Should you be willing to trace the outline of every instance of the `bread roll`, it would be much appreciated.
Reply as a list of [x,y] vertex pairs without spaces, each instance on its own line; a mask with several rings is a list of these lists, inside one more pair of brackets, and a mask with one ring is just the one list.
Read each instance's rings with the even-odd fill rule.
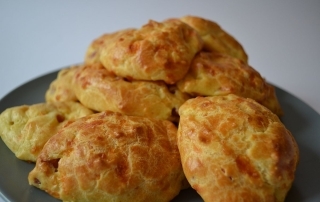
[[79,118],[94,113],[90,110],[77,102],[53,102],[51,103],[42,103],[31,105],[25,105],[8,108],[0,114],[0,136],[9,149],[15,154],[17,158],[27,161],[35,162],[46,141],[57,132],[58,128],[68,120]]
[[183,92],[188,93],[194,96],[200,95],[201,96],[210,96],[234,94],[247,98],[251,98],[268,108],[279,116],[282,115],[282,110],[275,93],[274,87],[267,83],[263,77],[252,67],[238,59],[225,54],[214,52],[206,52],[202,51],[196,55],[192,63],[189,71],[185,77],[177,83],[178,88]]
[[102,48],[100,60],[105,68],[119,76],[132,80],[141,80],[156,81],[161,80],[169,84],[173,84],[184,76],[188,71],[190,63],[194,56],[202,47],[202,41],[200,37],[194,29],[179,20],[171,20],[163,22],[158,22],[150,20],[150,21],[139,29],[135,30],[130,30],[123,32],[115,37],[112,42]]
[[99,63],[100,62],[100,58],[101,50],[102,50],[104,46],[108,46],[108,44],[112,42],[116,36],[126,31],[131,30],[135,30],[133,29],[123,29],[125,30],[121,30],[110,33],[106,33],[93,40],[92,42],[87,49],[85,56],[85,58],[84,63],[87,64]]
[[210,20],[195,16],[188,15],[180,18],[180,20],[184,22],[194,28],[200,35],[204,42],[204,50],[211,51],[223,53],[239,59],[248,64],[248,57],[244,49],[240,43],[232,36],[219,26],[217,23]]
[[291,134],[280,121],[278,117],[269,110],[253,100],[240,97],[231,94],[226,96],[203,97],[199,97],[189,100],[179,108],[180,119],[178,131],[178,147],[181,155],[181,159],[184,172],[192,188],[196,190],[205,201],[225,202],[240,201],[250,202],[263,201],[284,201],[287,193],[291,187],[294,178],[299,156],[298,148],[295,140]]
[[56,102],[73,101],[77,101],[77,99],[73,91],[71,84],[72,78],[74,73],[79,66],[72,66],[70,67],[61,69],[58,73],[57,78],[50,83],[50,85],[45,94],[45,98],[46,102]]
[[123,78],[117,76],[107,70],[99,64],[93,64],[91,65],[84,65],[76,74],[73,81],[73,87],[76,95],[82,104],[94,110],[99,112],[107,110],[118,112],[123,114],[130,115],[149,117],[177,122],[178,120],[178,108],[190,97],[186,94],[181,92],[174,86],[167,86],[164,82],[140,81],[129,81]]
[[36,163],[35,167],[30,173],[28,178],[30,184],[44,190],[53,196],[64,201],[111,201],[115,202],[132,201],[146,201],[167,202],[174,198],[179,192],[185,179],[176,142],[177,129],[171,122],[141,117],[127,116],[112,112],[103,112],[69,122],[55,135],[50,139],[43,149]]

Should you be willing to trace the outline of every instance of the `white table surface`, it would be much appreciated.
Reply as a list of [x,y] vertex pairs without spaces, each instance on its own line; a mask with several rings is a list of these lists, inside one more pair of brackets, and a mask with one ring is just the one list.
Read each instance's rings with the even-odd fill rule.
[[278,0],[259,1],[251,0],[233,1],[209,0],[197,1],[193,0],[131,1],[88,1],[72,0],[64,1],[60,0],[50,1],[12,1],[0,0],[0,99],[18,86],[37,77],[65,66],[82,62],[87,47],[92,40],[104,33],[130,27],[139,27],[144,24],[150,19],[161,20],[171,17],[179,17],[189,14],[201,16],[215,21],[242,43],[249,56],[249,64],[256,69],[270,82],[296,96],[320,113],[320,51],[320,0],[309,0],[305,1],[295,0],[278,1]]

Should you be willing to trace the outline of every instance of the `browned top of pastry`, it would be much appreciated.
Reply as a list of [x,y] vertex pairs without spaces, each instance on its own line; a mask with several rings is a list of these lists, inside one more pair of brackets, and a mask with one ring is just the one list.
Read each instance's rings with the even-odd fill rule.
[[204,52],[202,51],[196,55],[192,63],[189,71],[185,77],[177,83],[178,88],[183,92],[193,95],[209,96],[233,94],[244,97],[253,99],[265,106],[278,115],[282,115],[282,111],[274,90],[274,87],[267,83],[263,77],[252,67],[238,59],[225,54],[214,52]]
[[183,93],[182,93],[173,86],[167,86],[164,82],[140,81],[130,81],[115,75],[107,70],[99,64],[84,65],[75,75],[73,83],[73,87],[76,94],[81,103],[91,109],[98,111],[108,110],[122,113],[128,115],[144,116],[162,119],[167,119],[173,121],[177,121],[177,111],[181,104],[182,104],[190,97]]
[[0,135],[4,142],[13,153],[15,153],[16,157],[23,160],[35,162],[37,157],[42,149],[43,146],[51,136],[55,134],[60,126],[67,120],[79,118],[93,113],[93,112],[80,104],[75,102],[53,102],[51,103],[42,103],[31,105],[25,105],[8,108],[0,114]]
[[248,57],[244,49],[240,43],[232,36],[220,27],[217,23],[210,20],[195,16],[188,15],[180,18],[180,20],[186,23],[195,29],[199,33],[202,38],[204,42],[204,49],[210,51],[215,51],[227,54],[231,56],[239,59],[246,63],[248,62]]
[[171,122],[139,117],[127,116],[111,112],[105,112],[84,117],[68,123],[54,136],[50,139],[43,149],[37,161],[34,169],[30,173],[28,178],[30,184],[46,191],[50,194],[65,201],[169,201],[179,193],[184,177],[181,165],[180,157],[176,143],[176,128]]
[[104,46],[101,52],[100,60],[105,68],[119,76],[129,79],[144,80],[162,80],[170,84],[174,83],[185,75],[189,68],[190,63],[195,54],[202,48],[202,41],[196,31],[184,23],[178,20],[170,20],[163,22],[158,22],[150,20],[150,21],[139,29],[135,30],[127,30],[118,35],[106,46]]
[[77,101],[77,99],[73,91],[71,84],[72,79],[73,75],[79,66],[72,66],[67,68],[61,69],[58,73],[57,78],[50,83],[50,85],[45,94],[45,100],[48,102],[56,102],[73,101]]
[[180,119],[178,131],[178,145],[185,174],[190,184],[201,196],[206,201],[283,201],[294,180],[295,172],[299,157],[299,153],[297,145],[292,135],[281,122],[278,117],[269,110],[253,100],[240,97],[231,94],[226,96],[200,97],[189,100],[179,108]]
[[112,42],[115,37],[123,32],[130,30],[135,30],[133,29],[123,29],[125,30],[121,30],[114,32],[110,33],[106,33],[93,40],[87,49],[84,62],[86,64],[91,64],[100,62],[100,54],[103,47],[108,45],[111,41]]

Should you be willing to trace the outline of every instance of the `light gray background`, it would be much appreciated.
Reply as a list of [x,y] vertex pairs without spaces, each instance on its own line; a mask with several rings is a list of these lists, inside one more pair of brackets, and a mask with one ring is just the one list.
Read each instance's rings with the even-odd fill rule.
[[12,1],[0,0],[0,98],[18,86],[34,78],[68,65],[82,62],[87,47],[92,40],[104,33],[130,27],[139,27],[150,19],[161,20],[171,17],[178,17],[188,14],[196,15],[216,21],[226,30],[242,43],[249,56],[249,63],[256,69],[270,82],[284,89],[302,100],[320,113],[320,49],[320,0],[301,1],[295,0],[280,1],[276,0],[268,1],[251,1],[247,0],[241,1],[209,1],[180,0],[172,1],[167,0],[157,1],[78,1],[74,0],[64,1],[60,0],[50,1]]

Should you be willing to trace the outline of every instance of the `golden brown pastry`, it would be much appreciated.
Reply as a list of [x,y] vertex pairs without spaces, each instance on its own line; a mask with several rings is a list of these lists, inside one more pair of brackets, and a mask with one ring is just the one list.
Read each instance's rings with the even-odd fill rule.
[[179,192],[182,187],[182,183],[185,178],[182,169],[179,152],[176,144],[176,137],[177,129],[171,122],[141,117],[127,116],[112,112],[102,112],[69,122],[54,136],[48,142],[43,149],[37,161],[34,169],[30,173],[28,177],[30,184],[44,190],[53,196],[64,201],[111,201],[115,202],[132,201],[150,201],[167,202],[174,198]]
[[208,51],[215,51],[227,54],[231,56],[239,59],[246,63],[248,62],[248,57],[245,51],[242,46],[234,37],[229,34],[224,30],[216,23],[210,20],[195,16],[189,16],[185,16],[180,18],[180,20],[186,23],[195,29],[199,33],[202,38],[204,42],[204,49]]
[[49,138],[56,133],[58,128],[67,120],[79,118],[93,113],[93,112],[80,104],[76,102],[53,102],[51,103],[42,103],[31,105],[18,106],[9,108],[2,112],[0,116],[0,135],[3,141],[8,147],[19,159],[29,161],[35,162],[38,155]]
[[112,42],[102,48],[101,53],[100,60],[105,68],[119,76],[132,80],[150,80],[154,81],[161,80],[169,84],[173,84],[184,76],[187,72],[191,61],[194,56],[202,47],[202,41],[200,37],[194,29],[179,20],[170,20],[163,22],[158,22],[150,20],[150,21],[139,29],[135,30],[128,30],[123,32],[115,37]]
[[132,29],[126,29],[124,30],[120,30],[112,33],[108,33],[104,34],[97,38],[92,41],[86,52],[85,58],[84,62],[86,63],[84,64],[91,64],[100,62],[100,54],[103,47],[107,45],[119,34],[128,30],[134,30]]
[[96,111],[102,112],[100,111],[108,110],[123,113],[121,114],[143,116],[174,121],[177,121],[177,111],[181,104],[182,104],[190,97],[183,93],[182,93],[173,86],[167,86],[164,82],[140,81],[129,81],[111,73],[99,64],[94,64],[90,65],[85,65],[76,72],[73,82],[73,86],[75,94],[82,104]]
[[226,202],[239,201],[253,202],[258,201],[273,201],[277,202],[284,201],[285,197],[293,182],[298,161],[299,153],[297,145],[292,135],[280,121],[278,117],[269,110],[251,99],[244,98],[232,94],[225,96],[203,97],[199,97],[189,100],[179,108],[180,119],[178,131],[178,146],[181,156],[184,172],[190,184],[201,196],[206,201]]
[[76,70],[79,66],[73,66],[71,67],[65,68],[59,71],[57,77],[54,81],[52,81],[48,89],[45,94],[45,100],[48,102],[57,102],[62,101],[60,102],[67,101],[77,101],[77,99],[74,93],[71,85],[72,77]]
[[198,95],[205,96],[211,96],[233,94],[244,97],[253,99],[265,106],[278,115],[282,115],[282,110],[275,93],[274,87],[267,83],[257,71],[250,66],[238,59],[227,55],[215,52],[204,52],[202,51],[196,55],[192,63],[189,71],[185,77],[177,83],[178,88],[183,92],[189,93],[194,96]]

